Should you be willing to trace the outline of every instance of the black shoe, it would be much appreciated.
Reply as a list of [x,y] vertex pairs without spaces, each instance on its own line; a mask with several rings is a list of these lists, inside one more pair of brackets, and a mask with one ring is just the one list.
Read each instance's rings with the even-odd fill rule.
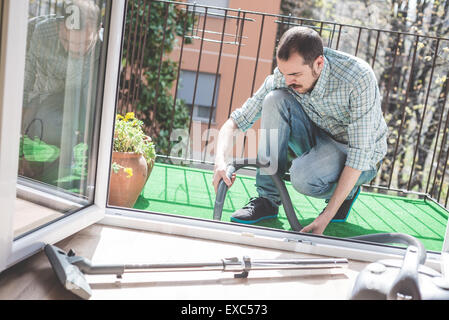
[[361,187],[359,186],[355,194],[352,199],[348,199],[344,201],[338,210],[331,222],[345,222],[347,219],[352,208],[352,207],[356,200],[361,190]]
[[253,224],[265,219],[273,218],[277,218],[279,208],[272,205],[268,199],[261,197],[253,197],[244,207],[234,212],[234,213],[231,217],[231,221],[240,223],[249,224]]

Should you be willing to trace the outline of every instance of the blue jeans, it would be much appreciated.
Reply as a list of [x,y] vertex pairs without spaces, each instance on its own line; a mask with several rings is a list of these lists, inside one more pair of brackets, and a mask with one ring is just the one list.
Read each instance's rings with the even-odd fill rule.
[[[293,160],[290,170],[290,180],[295,190],[304,195],[330,200],[337,185],[338,180],[345,165],[348,146],[335,140],[327,133],[312,122],[306,114],[297,100],[286,89],[278,89],[269,93],[264,100],[261,118],[261,132],[266,134],[262,134],[259,141],[258,158],[261,162],[269,160],[272,165],[270,170],[257,170],[256,185],[259,196],[269,199],[274,205],[279,206],[281,202],[278,190],[268,174],[276,172],[283,178],[287,169],[288,159],[288,146],[298,157]],[[378,168],[374,168],[362,172],[355,186],[346,199],[352,199],[357,189],[361,185],[369,182],[376,176]]]

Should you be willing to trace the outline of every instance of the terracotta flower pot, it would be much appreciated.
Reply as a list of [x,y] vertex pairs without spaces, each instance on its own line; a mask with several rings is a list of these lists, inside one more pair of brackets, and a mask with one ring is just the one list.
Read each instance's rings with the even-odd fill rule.
[[128,152],[116,152],[114,151],[112,155],[112,162],[115,162],[123,167],[132,169],[132,176],[130,176],[121,168],[116,174],[112,169],[110,175],[109,198],[109,205],[132,208],[134,205],[147,180],[148,174],[148,166],[144,157],[140,154]]

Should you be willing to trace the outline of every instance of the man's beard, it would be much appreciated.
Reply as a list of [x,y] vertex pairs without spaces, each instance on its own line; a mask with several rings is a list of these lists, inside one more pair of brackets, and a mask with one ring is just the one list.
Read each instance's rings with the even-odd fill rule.
[[289,85],[289,89],[290,88],[298,92],[298,90],[302,92],[299,93],[310,93],[314,88],[319,78],[319,74],[312,70],[312,75],[315,79],[313,83],[310,88],[306,90],[303,85],[295,84]]

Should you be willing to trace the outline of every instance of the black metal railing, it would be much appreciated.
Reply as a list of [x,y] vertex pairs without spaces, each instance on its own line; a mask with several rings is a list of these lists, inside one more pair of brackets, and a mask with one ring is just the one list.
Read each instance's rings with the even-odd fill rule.
[[[305,25],[313,28],[319,32],[326,46],[352,54],[370,63],[377,77],[382,99],[382,109],[389,128],[388,143],[388,153],[375,180],[368,186],[381,192],[396,191],[408,196],[426,197],[447,208],[449,179],[448,172],[449,143],[448,138],[449,116],[447,102],[449,86],[449,38],[426,35],[404,31],[394,31],[344,24],[333,21],[321,21],[267,13],[197,5],[192,3],[151,0],[129,0],[124,44],[118,112],[123,113],[133,111],[144,120],[148,131],[153,137],[169,139],[174,129],[185,128],[190,136],[198,102],[207,92],[210,103],[202,109],[209,112],[208,117],[203,117],[202,129],[207,138],[202,148],[204,153],[201,157],[189,157],[185,154],[185,159],[205,164],[212,164],[205,156],[210,147],[209,128],[219,129],[220,123],[215,121],[214,115],[226,119],[233,109],[240,107],[242,101],[237,101],[236,94],[246,90],[245,96],[250,97],[275,66],[274,62],[267,68],[268,61],[274,61],[274,49],[278,40],[276,36],[279,27],[286,28],[296,25]],[[195,74],[189,86],[192,90],[186,99],[185,88],[179,85],[184,66]],[[160,141],[159,155],[161,160],[174,158],[170,151],[174,142]],[[214,83],[206,93],[205,84],[200,78],[206,71]],[[232,65],[233,76],[224,82],[224,58],[228,69]],[[226,97],[217,101],[217,95]],[[218,78],[223,82],[217,87]],[[187,109],[187,116],[180,118]],[[267,47],[270,52],[267,59]],[[243,148],[247,145],[244,139]]]

